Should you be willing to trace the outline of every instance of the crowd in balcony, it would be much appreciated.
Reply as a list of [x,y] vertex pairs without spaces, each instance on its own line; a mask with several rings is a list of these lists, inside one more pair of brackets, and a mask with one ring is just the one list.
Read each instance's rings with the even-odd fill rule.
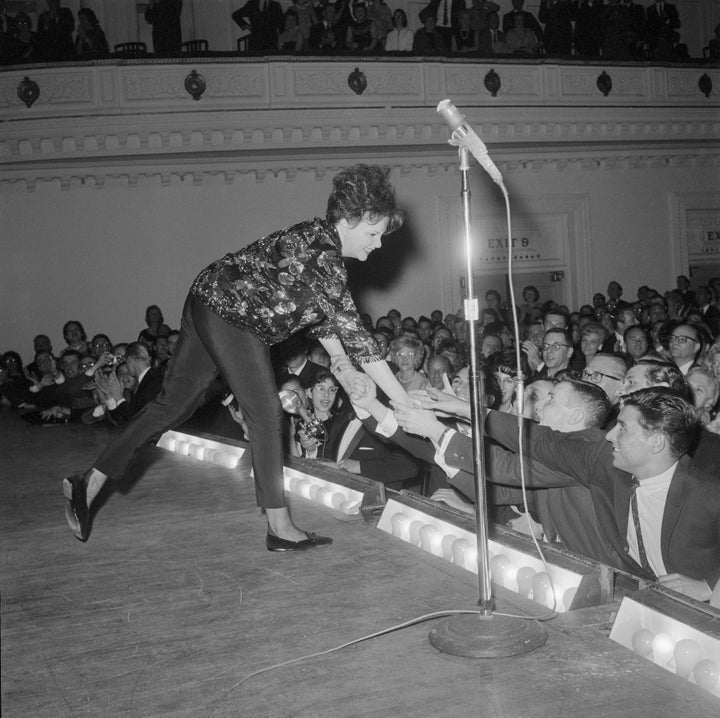
[[[646,6],[629,0],[541,0],[536,16],[524,8],[524,0],[503,0],[503,6],[492,0],[432,0],[419,12],[420,29],[411,31],[405,9],[390,6],[383,0],[293,0],[288,7],[275,0],[249,0],[227,18],[245,33],[237,49],[254,56],[301,54],[330,56],[369,55],[445,56],[602,59],[621,61],[680,61],[689,59],[687,46],[681,39],[682,22],[676,4],[658,0]],[[35,28],[30,15],[22,11],[8,15],[4,0],[0,0],[0,60],[6,63],[87,60],[105,58],[122,53],[123,47],[111,48],[93,10],[81,7],[75,19],[71,10],[62,6],[61,0],[47,0],[48,10],[38,16]],[[186,51],[181,24],[182,0],[150,0],[145,13],[145,21],[152,26],[152,52],[159,56],[174,56]],[[707,57],[717,59],[718,37],[708,39]]]

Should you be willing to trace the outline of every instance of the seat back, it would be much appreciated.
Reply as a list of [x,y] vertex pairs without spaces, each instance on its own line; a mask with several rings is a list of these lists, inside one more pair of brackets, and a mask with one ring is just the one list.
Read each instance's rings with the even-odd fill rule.
[[142,56],[147,54],[147,47],[145,42],[126,42],[117,44],[114,47],[114,53],[121,56],[132,57]]
[[181,48],[183,53],[193,54],[206,53],[209,51],[209,44],[207,40],[201,39],[187,41],[182,43]]

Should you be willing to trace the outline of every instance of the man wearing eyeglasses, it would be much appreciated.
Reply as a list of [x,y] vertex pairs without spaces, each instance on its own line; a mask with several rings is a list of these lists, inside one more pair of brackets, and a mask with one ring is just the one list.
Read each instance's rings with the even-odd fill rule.
[[597,385],[603,389],[613,405],[617,404],[619,397],[619,391],[628,369],[627,364],[622,357],[602,353],[594,356],[582,372],[582,379]]
[[682,324],[673,329],[669,338],[669,349],[671,357],[682,373],[685,376],[690,368],[694,363],[702,347],[702,342],[697,330],[693,325],[687,324]]
[[546,379],[554,377],[557,373],[568,368],[573,353],[572,336],[568,331],[557,328],[547,330],[543,338],[542,351],[542,357],[543,361],[532,376],[531,381],[539,379]]

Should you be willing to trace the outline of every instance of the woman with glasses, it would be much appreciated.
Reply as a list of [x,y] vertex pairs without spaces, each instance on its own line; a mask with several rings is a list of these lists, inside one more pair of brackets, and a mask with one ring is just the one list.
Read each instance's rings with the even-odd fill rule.
[[385,52],[405,52],[409,53],[412,51],[413,39],[413,33],[408,27],[407,14],[401,9],[396,9],[392,15],[392,30],[387,34],[385,42]]
[[420,340],[408,335],[404,335],[394,339],[390,345],[390,351],[394,362],[398,368],[396,376],[400,384],[406,391],[421,390],[425,389],[429,383],[426,376],[419,371],[424,359],[424,346]]

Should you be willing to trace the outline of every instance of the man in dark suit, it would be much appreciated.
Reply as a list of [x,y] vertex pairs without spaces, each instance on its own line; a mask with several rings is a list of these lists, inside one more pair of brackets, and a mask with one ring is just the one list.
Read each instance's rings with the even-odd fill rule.
[[244,6],[232,13],[231,18],[243,30],[249,29],[251,33],[248,42],[248,52],[258,54],[271,54],[277,52],[277,39],[283,24],[283,12],[280,3],[275,0],[248,0]]
[[[526,453],[549,468],[571,475],[579,483],[589,488],[599,523],[606,540],[623,559],[623,567],[635,574],[658,579],[669,587],[700,600],[707,600],[720,575],[720,478],[716,461],[699,471],[698,451],[694,458],[688,455],[697,436],[697,420],[691,405],[672,390],[664,387],[654,387],[640,390],[626,397],[615,428],[604,437],[597,429],[561,434],[525,421]],[[491,410],[486,421],[487,435],[514,451],[518,448],[516,417]],[[467,467],[473,457],[462,439],[453,436],[446,454],[447,459]],[[631,509],[637,483],[639,534]]]
[[674,56],[676,47],[680,39],[679,30],[681,23],[676,6],[663,0],[657,0],[654,4],[648,7],[646,11],[646,37],[649,47],[650,54],[652,59],[670,59]]
[[120,394],[112,398],[107,405],[108,415],[113,424],[124,426],[152,400],[160,393],[165,372],[159,368],[153,368],[151,358],[145,345],[139,342],[134,342],[127,345],[125,356],[125,363],[130,375],[137,379],[137,384],[131,399],[128,401]]
[[328,2],[324,7],[322,13],[322,20],[317,23],[313,24],[310,30],[308,41],[308,46],[311,51],[322,54],[334,54],[344,47],[344,36],[342,35],[340,26],[336,24],[336,9],[334,4]]
[[711,296],[709,288],[704,285],[700,285],[696,292],[696,302],[698,309],[702,315],[703,321],[708,327],[714,336],[720,332],[720,310],[715,306],[711,304]]
[[572,23],[576,18],[577,3],[570,0],[541,0],[538,16],[540,22],[545,25],[544,31],[545,35],[544,44],[548,55],[555,56],[569,56],[572,50],[573,28]]
[[60,0],[47,0],[48,10],[39,16],[36,34],[36,40],[39,56],[45,60],[52,61],[73,60],[75,56],[73,34],[75,23],[72,11],[61,6]]
[[181,24],[182,0],[150,0],[149,4],[145,11],[145,21],[152,25],[153,51],[157,54],[177,54],[181,53],[182,37]]
[[[453,32],[459,28],[458,14],[467,9],[464,0],[431,0],[420,12],[418,16],[421,22],[425,25],[425,20],[429,15],[435,18],[434,32],[438,34],[442,39],[442,48],[435,47],[435,53],[448,51],[451,46],[451,40]],[[414,50],[413,50],[414,54],[420,54]],[[433,54],[431,51],[426,54]]]
[[278,346],[276,352],[279,368],[275,374],[278,387],[291,377],[298,377],[303,389],[307,390],[316,374],[325,367],[309,360],[307,355],[309,347],[308,339],[302,334],[297,334]]

